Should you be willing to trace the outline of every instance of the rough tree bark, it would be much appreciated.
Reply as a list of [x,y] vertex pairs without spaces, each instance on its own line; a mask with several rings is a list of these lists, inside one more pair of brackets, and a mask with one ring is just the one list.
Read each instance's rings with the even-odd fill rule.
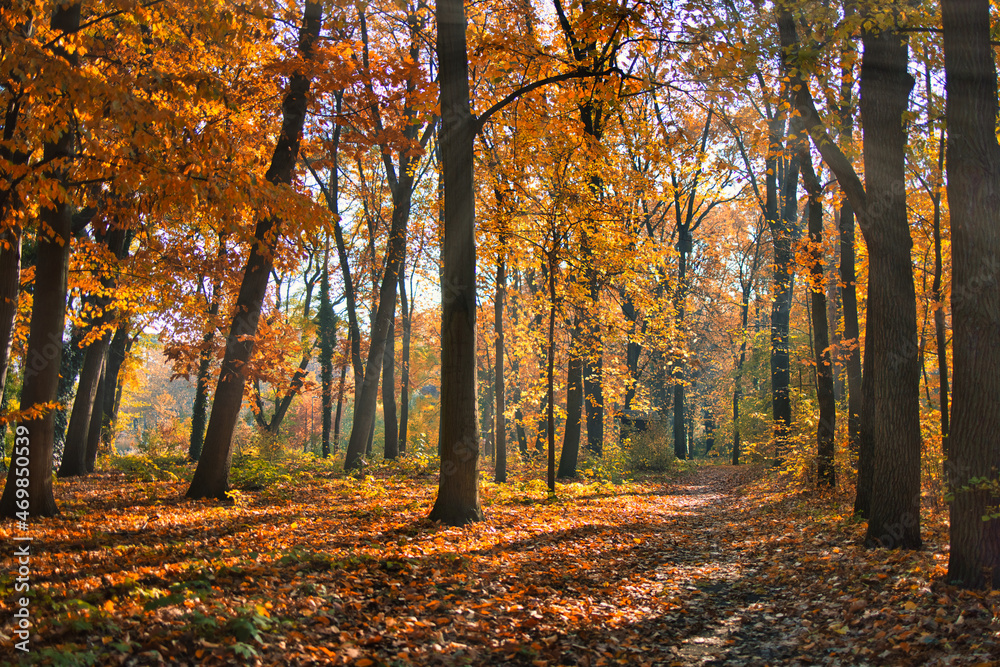
[[952,296],[954,388],[948,466],[950,487],[955,495],[950,508],[950,547],[948,581],[970,588],[1000,587],[1000,520],[995,509],[998,503],[997,472],[1000,467],[1000,326],[1000,218],[996,204],[1000,198],[1000,151],[995,132],[997,117],[997,79],[990,36],[990,3],[986,0],[942,0],[947,101],[946,112],[948,131],[947,167],[953,265]]
[[[915,292],[910,253],[912,245],[907,218],[905,184],[906,131],[903,118],[914,81],[908,70],[908,46],[898,31],[890,27],[864,31],[861,83],[861,116],[864,133],[865,184],[861,182],[847,157],[830,139],[816,110],[807,84],[798,72],[790,78],[797,91],[795,103],[820,152],[851,200],[869,249],[869,290],[859,469],[859,496],[864,493],[871,497],[867,507],[860,507],[869,520],[865,541],[870,546],[916,549],[920,547],[920,469],[919,376]],[[779,20],[782,43],[793,65],[797,59],[798,43],[792,13],[783,11]],[[867,447],[871,457],[870,476],[862,475]]]
[[476,390],[476,277],[474,159],[473,145],[476,125],[471,113],[466,42],[466,21],[463,0],[439,0],[436,6],[438,59],[442,121],[440,135],[444,197],[444,219],[441,345],[441,412],[440,425],[441,467],[438,496],[429,518],[453,525],[461,525],[483,519],[478,490],[479,441]]

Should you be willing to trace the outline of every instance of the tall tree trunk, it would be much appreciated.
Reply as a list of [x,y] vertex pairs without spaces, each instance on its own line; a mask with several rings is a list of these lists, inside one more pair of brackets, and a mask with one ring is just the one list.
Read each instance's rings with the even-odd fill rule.
[[399,431],[399,455],[406,455],[408,432],[408,423],[410,396],[410,358],[413,305],[408,301],[403,271],[401,272],[399,283],[401,318],[402,329],[402,344],[400,368],[401,381]]
[[106,354],[112,333],[108,330],[102,337],[92,342],[86,349],[77,390],[66,436],[66,444],[58,475],[61,478],[86,475],[88,472],[86,463],[87,447],[91,417],[95,410],[97,393]]
[[[919,371],[915,297],[905,191],[905,161],[906,131],[903,119],[914,80],[907,71],[908,49],[906,41],[893,28],[879,31],[864,30],[861,87],[861,117],[864,130],[865,185],[861,182],[849,161],[826,134],[805,81],[796,73],[790,80],[796,91],[796,104],[813,137],[814,143],[848,194],[859,220],[869,250],[869,290],[859,465],[859,496],[866,491],[870,494],[870,506],[859,508],[869,516],[866,545],[914,549],[920,547],[920,476]],[[793,61],[797,44],[794,19],[789,12],[783,12],[780,20],[782,44]],[[866,447],[871,453],[870,489],[862,489]]]
[[[199,353],[199,364],[196,378],[195,395],[192,411],[192,427],[189,443],[188,460],[192,462],[199,462],[203,446],[207,412],[211,364],[213,356],[213,348],[212,343],[215,331],[214,327],[203,335],[202,348]],[[217,312],[217,302],[213,306]]]
[[864,147],[867,202],[863,227],[869,249],[869,290],[862,417],[862,449],[866,438],[872,438],[872,488],[866,544],[916,549],[920,547],[920,470],[919,375],[915,295],[905,192],[905,162],[906,130],[903,121],[913,80],[907,71],[908,47],[896,31],[884,30],[877,34],[865,32],[861,88],[861,114],[864,130]]
[[[0,518],[13,518],[20,511],[32,516],[53,516],[59,512],[53,496],[51,473],[54,429],[54,413],[48,406],[56,400],[65,312],[72,220],[69,201],[52,202],[40,210],[34,300],[30,323],[20,404],[22,409],[41,408],[40,415],[25,420],[17,426],[14,453],[3,494],[0,498]],[[76,144],[73,128],[67,122],[54,128],[59,134],[43,147],[43,160],[61,162],[75,154]],[[55,34],[74,35],[80,28],[81,3],[59,5],[53,10],[50,25]],[[55,56],[65,61],[70,69],[76,69],[79,55],[68,52],[60,39],[53,48]],[[28,471],[26,510],[19,506],[16,481]],[[49,174],[65,190],[69,175],[67,167],[57,167]]]
[[329,237],[327,236],[324,252],[323,266],[320,285],[320,305],[318,317],[319,323],[321,388],[322,420],[322,431],[321,454],[323,458],[328,458],[330,454],[330,441],[332,428],[333,364],[333,357],[336,340],[336,322],[330,298],[329,271]]
[[946,317],[942,285],[943,263],[941,224],[942,214],[941,199],[943,191],[943,177],[946,146],[946,130],[942,127],[939,145],[939,156],[938,171],[940,175],[936,184],[937,188],[932,194],[933,210],[933,235],[935,255],[935,261],[932,288],[932,293],[935,303],[934,314],[935,336],[939,374],[939,394],[941,419],[942,451],[945,462],[949,459],[949,450],[948,441],[950,429],[949,416],[949,373],[947,355],[947,334]]
[[121,376],[121,370],[127,355],[130,350],[134,340],[129,334],[129,326],[127,321],[120,321],[109,347],[105,373],[107,381],[102,413],[102,437],[105,446],[109,451],[113,451],[118,410],[120,403],[123,380]]
[[[21,227],[15,223],[11,227],[0,229],[0,396],[2,396],[6,383],[10,359],[20,286],[21,246]],[[4,224],[5,216],[0,218],[0,225]]]
[[[789,146],[790,157],[785,164],[780,180],[776,181],[777,186],[774,191],[775,201],[772,210],[777,213],[777,217],[769,219],[774,257],[773,300],[770,326],[771,350],[770,362],[773,428],[775,448],[775,463],[781,465],[789,446],[788,439],[792,421],[790,386],[790,364],[789,331],[794,284],[795,242],[798,236],[797,215],[797,193],[799,177],[799,163],[798,150],[793,146]],[[794,119],[788,123],[789,143],[802,140],[793,138],[798,129],[798,123]]]
[[555,346],[554,334],[557,305],[556,300],[556,276],[558,249],[558,240],[549,254],[548,261],[548,285],[549,307],[547,342],[546,385],[547,405],[546,415],[547,425],[547,484],[550,494],[554,494],[556,474],[555,463],[554,376]]
[[[91,420],[95,420],[99,425],[102,420],[102,404],[96,401],[98,389],[112,336],[112,330],[106,329],[101,337],[93,341],[86,349],[66,436],[66,443],[62,460],[58,473],[59,477],[82,476],[91,471],[93,466],[88,469],[87,454]],[[110,273],[101,277],[101,293],[93,301],[100,315],[90,325],[91,329],[106,328],[116,316],[116,311],[110,308],[111,296],[116,286],[116,278]],[[123,229],[110,228],[101,233],[95,233],[95,240],[103,241],[109,251],[120,260],[124,255],[126,240],[131,236]]]
[[507,482],[507,449],[506,438],[504,360],[505,346],[503,324],[504,303],[506,292],[506,241],[502,236],[497,264],[496,283],[494,304],[495,360],[494,376],[496,408],[495,445],[496,449],[494,471],[494,481],[499,484]]
[[[246,369],[252,355],[258,323],[273,263],[273,254],[280,235],[281,219],[272,215],[258,222],[235,308],[205,439],[205,446],[187,494],[189,498],[222,497],[228,492],[234,429],[239,417],[246,378]],[[291,184],[308,105],[309,77],[300,71],[289,77],[288,89],[282,104],[282,127],[266,177],[270,183],[278,186]],[[322,18],[322,5],[312,0],[307,0],[299,34],[298,52],[307,60],[311,58],[313,44],[319,35]]]
[[462,525],[483,519],[478,490],[479,443],[476,390],[476,277],[474,157],[475,118],[471,114],[466,43],[466,21],[463,0],[439,0],[436,6],[441,121],[440,142],[443,172],[444,213],[441,351],[441,410],[439,440],[442,452],[438,496],[429,518],[451,525]]
[[100,447],[104,414],[103,410],[107,385],[106,371],[107,367],[107,354],[105,354],[97,390],[88,428],[86,452],[86,463],[87,473],[94,473],[97,455]]
[[390,317],[389,326],[383,359],[382,397],[384,421],[384,459],[389,460],[395,460],[398,456],[398,427],[395,394],[395,312]]
[[[840,271],[841,295],[844,323],[844,333],[842,342],[847,380],[848,442],[852,466],[857,466],[859,474],[870,474],[870,464],[863,466],[859,462],[860,455],[862,391],[862,370],[857,291],[856,287],[855,214],[845,189],[841,186],[843,197],[839,211]],[[854,66],[857,56],[853,39],[845,39],[841,54],[841,88],[839,118],[839,139],[842,150],[849,151],[853,144],[854,127],[852,105],[854,82]],[[845,3],[845,14],[848,18],[854,14],[854,3]],[[870,481],[863,484],[860,478],[858,483],[859,499],[861,490],[870,488]],[[868,499],[863,499],[862,505],[867,507]]]
[[570,478],[575,477],[579,454],[581,435],[581,422],[583,415],[583,362],[578,347],[583,344],[583,334],[579,317],[574,317],[573,342],[570,347],[569,353],[567,377],[567,397],[566,422],[557,478]]
[[827,317],[826,288],[823,264],[823,225],[822,186],[813,168],[809,147],[806,143],[800,153],[800,160],[803,184],[808,194],[808,232],[809,236],[811,309],[814,334],[814,359],[816,366],[817,401],[819,405],[819,421],[817,429],[817,445],[818,479],[821,485],[832,487],[836,485],[836,475],[834,462],[835,444],[836,402],[834,392],[832,356],[830,352],[829,329]]
[[339,451],[342,411],[345,387],[346,372],[348,367],[348,362],[345,361],[341,368],[338,390],[337,406],[334,424],[334,431],[332,445],[332,451],[335,455]]
[[950,509],[950,545],[948,581],[969,588],[997,588],[1000,584],[1000,522],[995,509],[998,503],[997,471],[1000,466],[1000,327],[1000,220],[996,203],[1000,197],[1000,152],[995,133],[997,118],[997,78],[990,38],[990,3],[984,0],[942,0],[946,78],[948,143],[947,166],[953,267],[952,296],[954,387],[948,463],[950,487],[955,494]]
[[389,332],[394,319],[397,281],[403,265],[406,239],[406,230],[410,209],[410,199],[412,192],[412,179],[408,185],[403,185],[402,180],[393,195],[394,202],[385,269],[383,273],[377,308],[371,332],[369,350],[361,391],[356,393],[353,424],[345,460],[345,470],[358,470],[363,464],[363,455],[367,450],[369,440],[375,424],[379,383]]

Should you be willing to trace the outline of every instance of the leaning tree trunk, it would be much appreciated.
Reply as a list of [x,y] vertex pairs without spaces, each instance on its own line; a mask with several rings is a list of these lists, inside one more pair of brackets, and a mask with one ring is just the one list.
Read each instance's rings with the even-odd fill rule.
[[406,230],[410,209],[410,199],[412,192],[412,179],[404,183],[401,178],[395,192],[386,261],[379,293],[378,304],[371,332],[368,358],[365,367],[362,388],[355,393],[357,397],[354,410],[354,419],[345,459],[344,468],[349,471],[360,469],[374,428],[380,376],[388,338],[394,318],[398,276],[403,267],[406,238]]
[[990,3],[985,0],[942,0],[947,101],[946,114],[949,137],[947,153],[948,195],[951,220],[953,352],[954,385],[951,430],[949,436],[949,483],[954,495],[950,510],[950,545],[948,581],[969,588],[997,588],[1000,584],[1000,522],[996,510],[1000,497],[995,483],[1000,462],[1000,344],[1000,217],[997,206],[1000,196],[1000,152],[995,133],[997,109],[997,80],[990,34]]
[[[280,234],[281,219],[271,214],[257,224],[240,291],[238,295],[205,439],[205,445],[187,495],[191,498],[215,497],[222,498],[228,493],[233,434],[242,404],[247,369],[254,347],[254,340],[273,262],[273,256]],[[291,75],[282,106],[282,126],[265,179],[277,186],[290,186],[298,157],[299,147],[307,109],[310,77],[299,71]],[[298,52],[307,60],[311,57],[314,43],[319,35],[322,18],[322,5],[314,0],[307,0],[299,34]]]
[[480,446],[478,429],[476,387],[476,281],[474,152],[475,122],[470,106],[464,4],[462,0],[439,0],[436,6],[441,120],[440,142],[443,172],[444,218],[441,353],[441,408],[440,427],[441,467],[438,496],[429,518],[451,525],[462,525],[483,519],[478,490],[478,463]]
[[[20,404],[22,409],[36,408],[40,411],[17,426],[14,454],[0,503],[0,518],[14,518],[20,510],[31,516],[52,516],[58,513],[53,493],[51,476],[55,414],[50,405],[56,400],[65,312],[72,221],[69,201],[51,202],[40,210],[34,300],[30,323]],[[54,128],[60,133],[44,145],[43,160],[58,164],[73,156],[76,145],[73,129],[66,123]],[[51,17],[51,28],[56,35],[74,35],[80,28],[81,3],[56,6]],[[53,48],[55,58],[64,62],[69,69],[75,69],[78,63],[78,54],[67,52],[61,38]],[[65,191],[69,175],[66,166],[57,166],[49,175]],[[27,498],[18,499],[16,479],[28,473]]]
[[88,474],[95,471],[97,455],[100,447],[103,418],[103,409],[107,383],[106,373],[107,363],[107,355],[105,354],[92,412],[88,429],[85,461]]
[[107,385],[104,397],[102,413],[102,439],[107,450],[113,451],[115,431],[123,381],[121,377],[121,369],[134,340],[129,334],[128,322],[121,321],[112,339],[108,352],[105,374],[107,379]]

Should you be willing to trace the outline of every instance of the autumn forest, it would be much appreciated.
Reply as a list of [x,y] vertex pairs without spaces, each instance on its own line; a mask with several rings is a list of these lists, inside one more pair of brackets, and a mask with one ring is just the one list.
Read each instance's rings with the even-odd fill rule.
[[630,0],[304,0],[0,0],[0,349],[1,537],[13,555],[0,571],[2,655],[33,664],[472,664],[509,665],[980,664],[1000,656],[1000,291],[1000,154],[996,58],[1000,44],[1000,11],[989,0],[687,0],[661,3]]

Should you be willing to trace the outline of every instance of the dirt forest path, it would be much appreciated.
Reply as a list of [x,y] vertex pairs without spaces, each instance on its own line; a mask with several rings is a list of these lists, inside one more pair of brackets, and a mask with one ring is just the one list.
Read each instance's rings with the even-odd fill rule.
[[[114,472],[61,484],[62,515],[33,525],[32,585],[40,592],[32,609],[35,652],[26,664],[51,664],[58,656],[74,654],[78,664],[281,665],[349,665],[356,667],[421,665],[557,666],[894,665],[975,665],[1000,656],[1000,595],[958,592],[941,584],[947,560],[941,527],[925,530],[926,550],[914,554],[860,549],[861,524],[850,520],[848,499],[782,486],[750,467],[703,465],[672,478],[620,485],[593,483],[560,484],[556,497],[549,497],[536,469],[523,469],[509,485],[481,484],[486,521],[453,529],[426,520],[438,482],[431,471],[350,479],[319,468],[273,488],[241,493],[234,504],[184,500],[185,481],[144,481]],[[3,524],[0,539],[10,539],[9,525]]]

